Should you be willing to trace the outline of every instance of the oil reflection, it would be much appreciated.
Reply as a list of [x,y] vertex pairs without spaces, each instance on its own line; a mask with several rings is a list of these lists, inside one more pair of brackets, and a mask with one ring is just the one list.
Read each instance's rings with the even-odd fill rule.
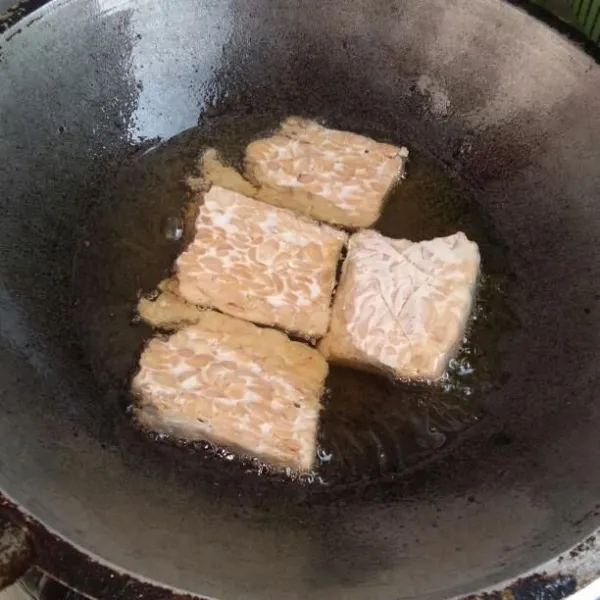
[[205,110],[207,100],[211,95],[211,80],[221,61],[224,46],[230,36],[232,25],[230,1],[214,2],[207,1],[190,4],[189,11],[173,11],[168,3],[144,1],[142,11],[137,1],[134,11],[131,3],[117,0],[97,0],[98,12],[102,14],[130,13],[128,32],[131,45],[131,52],[127,67],[129,74],[135,81],[138,92],[137,105],[127,125],[127,131],[131,141],[136,142],[157,138],[167,139],[197,124],[199,114]]

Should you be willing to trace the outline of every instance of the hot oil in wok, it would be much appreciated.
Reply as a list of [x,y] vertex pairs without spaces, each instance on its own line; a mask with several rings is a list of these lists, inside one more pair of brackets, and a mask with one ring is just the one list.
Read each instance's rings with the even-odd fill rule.
[[[407,179],[394,191],[376,228],[390,237],[418,240],[447,235],[462,230],[481,246],[483,273],[473,318],[461,349],[441,381],[432,385],[407,384],[337,366],[331,368],[321,421],[317,467],[312,474],[301,479],[331,483],[343,483],[400,472],[442,447],[483,416],[482,398],[502,381],[500,348],[501,334],[515,325],[506,299],[510,278],[504,250],[471,194],[439,165],[412,147]],[[271,119],[245,119],[238,116],[234,119],[218,118],[200,128],[186,132],[164,144],[138,152],[118,165],[115,175],[104,186],[75,260],[73,277],[77,324],[82,344],[96,377],[108,392],[118,393],[127,389],[144,342],[154,333],[135,319],[135,306],[141,293],[148,293],[167,275],[182,246],[177,234],[183,209],[189,195],[185,180],[194,171],[199,154],[207,147],[216,146],[227,159],[238,166],[243,149],[250,140],[267,133],[277,124]],[[191,451],[232,460],[233,456],[208,444],[191,444]],[[257,470],[281,477],[261,464]],[[407,144],[407,140],[388,140],[396,144]]]

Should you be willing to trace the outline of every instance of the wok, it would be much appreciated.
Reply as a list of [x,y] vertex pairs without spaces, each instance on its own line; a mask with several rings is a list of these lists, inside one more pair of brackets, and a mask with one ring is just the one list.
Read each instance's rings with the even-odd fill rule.
[[[497,0],[355,0],[287,2],[276,0],[173,0],[169,3],[117,0],[55,0],[32,12],[22,5],[0,38],[0,490],[27,515],[101,564],[163,586],[213,598],[441,598],[470,593],[512,578],[563,552],[600,525],[599,365],[600,333],[600,69],[590,54],[517,6]],[[140,280],[95,234],[118,237],[122,229],[102,230],[98,215],[116,214],[126,231],[160,228],[154,215],[131,207],[127,224],[118,216],[142,184],[147,192],[165,185],[164,171],[151,171],[141,183],[128,168],[161,142],[197,125],[200,137],[223,123],[272,123],[282,116],[298,113],[406,145],[459,180],[496,238],[494,264],[505,264],[511,326],[492,345],[502,349],[500,371],[482,398],[482,415],[472,427],[392,477],[368,477],[340,486],[318,486],[261,477],[248,468],[164,443],[153,443],[131,426],[121,393],[128,371],[117,382],[103,365],[103,353],[119,353],[130,315],[95,300],[117,288],[132,308]],[[130,190],[113,205],[110,192],[127,173]],[[394,229],[404,218],[400,210],[383,217],[381,228]],[[186,165],[192,168],[196,149],[192,143]],[[157,275],[164,265],[145,259]]]

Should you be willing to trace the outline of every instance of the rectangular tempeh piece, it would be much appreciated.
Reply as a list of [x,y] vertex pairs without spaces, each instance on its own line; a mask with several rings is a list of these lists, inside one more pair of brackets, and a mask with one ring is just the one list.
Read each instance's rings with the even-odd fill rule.
[[354,229],[369,227],[380,217],[384,201],[390,189],[403,175],[408,153],[406,149],[378,142],[357,134],[329,129],[314,122],[295,117],[286,120],[276,134],[271,137],[255,141],[247,147],[245,157],[246,175],[259,189],[258,196],[261,200],[285,207],[319,220]]
[[401,378],[417,380],[435,380],[442,376],[448,362],[461,340],[471,308],[479,271],[480,258],[477,245],[460,232],[454,235],[416,243],[406,240],[393,240],[373,231],[362,231],[351,237],[339,287],[334,302],[330,329],[318,347],[328,359],[360,368],[383,371]]
[[139,371],[131,385],[138,402],[134,408],[137,419],[144,428],[190,440],[210,440],[227,447],[236,448],[272,463],[300,470],[309,470],[314,462],[321,395],[329,367],[319,352],[302,343],[289,340],[286,335],[275,330],[260,328],[252,324],[212,311],[203,311],[197,324],[186,327],[166,339],[153,338],[141,355]]
[[257,323],[278,327],[308,338],[321,338],[327,330],[331,312],[331,301],[339,256],[347,238],[345,233],[302,217],[292,212],[257,201],[214,185],[205,196],[197,217],[195,239],[176,262],[179,295],[190,303],[214,307],[227,314]]

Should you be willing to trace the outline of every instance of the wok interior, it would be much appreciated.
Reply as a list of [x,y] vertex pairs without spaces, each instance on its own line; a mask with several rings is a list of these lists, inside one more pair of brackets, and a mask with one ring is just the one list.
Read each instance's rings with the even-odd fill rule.
[[[254,0],[245,3],[177,0],[164,7],[154,2],[53,2],[25,20],[19,33],[0,40],[0,103],[1,207],[0,300],[1,488],[51,528],[102,559],[163,584],[218,598],[447,597],[501,581],[536,565],[568,547],[597,525],[596,506],[600,483],[595,475],[600,458],[595,436],[600,417],[596,402],[598,293],[595,281],[600,262],[595,246],[598,232],[600,101],[597,95],[600,74],[592,59],[519,10],[494,0],[398,2],[307,2],[300,6]],[[461,442],[394,482],[376,482],[337,493],[266,484],[250,474],[214,469],[175,448],[150,444],[130,428],[116,396],[102,392],[75,328],[73,263],[94,206],[124,161],[134,160],[159,137],[169,138],[199,123],[208,130],[219,117],[256,114],[277,117],[296,113],[322,117],[337,126],[397,140],[432,155],[475,189],[483,212],[504,244],[514,276],[510,299],[520,328],[510,339],[502,370],[509,374],[486,398],[487,417]],[[108,274],[97,285],[109,288],[115,284]]]
[[[504,248],[469,190],[432,159],[412,151],[408,180],[392,190],[377,228],[392,238],[429,239],[462,231],[479,244],[485,267],[477,289],[475,305],[464,342],[441,380],[432,384],[409,383],[332,365],[325,384],[315,463],[308,473],[288,475],[264,463],[237,460],[230,451],[205,443],[186,444],[194,462],[214,461],[214,469],[251,470],[264,477],[275,477],[280,485],[298,482],[341,487],[397,476],[442,447],[456,442],[459,434],[482,417],[482,402],[491,389],[501,384],[503,377],[500,341],[519,325],[510,307],[511,274]],[[122,393],[123,411],[133,402],[128,388],[142,349],[154,332],[134,315],[138,296],[147,293],[155,296],[156,284],[170,274],[175,257],[183,251],[189,239],[173,240],[168,231],[189,209],[190,193],[185,181],[197,168],[198,158],[206,148],[216,147],[232,163],[242,167],[243,152],[249,141],[273,132],[279,123],[277,116],[253,113],[249,115],[227,114],[211,118],[209,128],[202,124],[120,164],[106,191],[94,201],[73,265],[72,284],[76,334],[94,376],[104,392]],[[230,467],[217,458],[233,461]],[[311,494],[322,490],[304,490]]]

